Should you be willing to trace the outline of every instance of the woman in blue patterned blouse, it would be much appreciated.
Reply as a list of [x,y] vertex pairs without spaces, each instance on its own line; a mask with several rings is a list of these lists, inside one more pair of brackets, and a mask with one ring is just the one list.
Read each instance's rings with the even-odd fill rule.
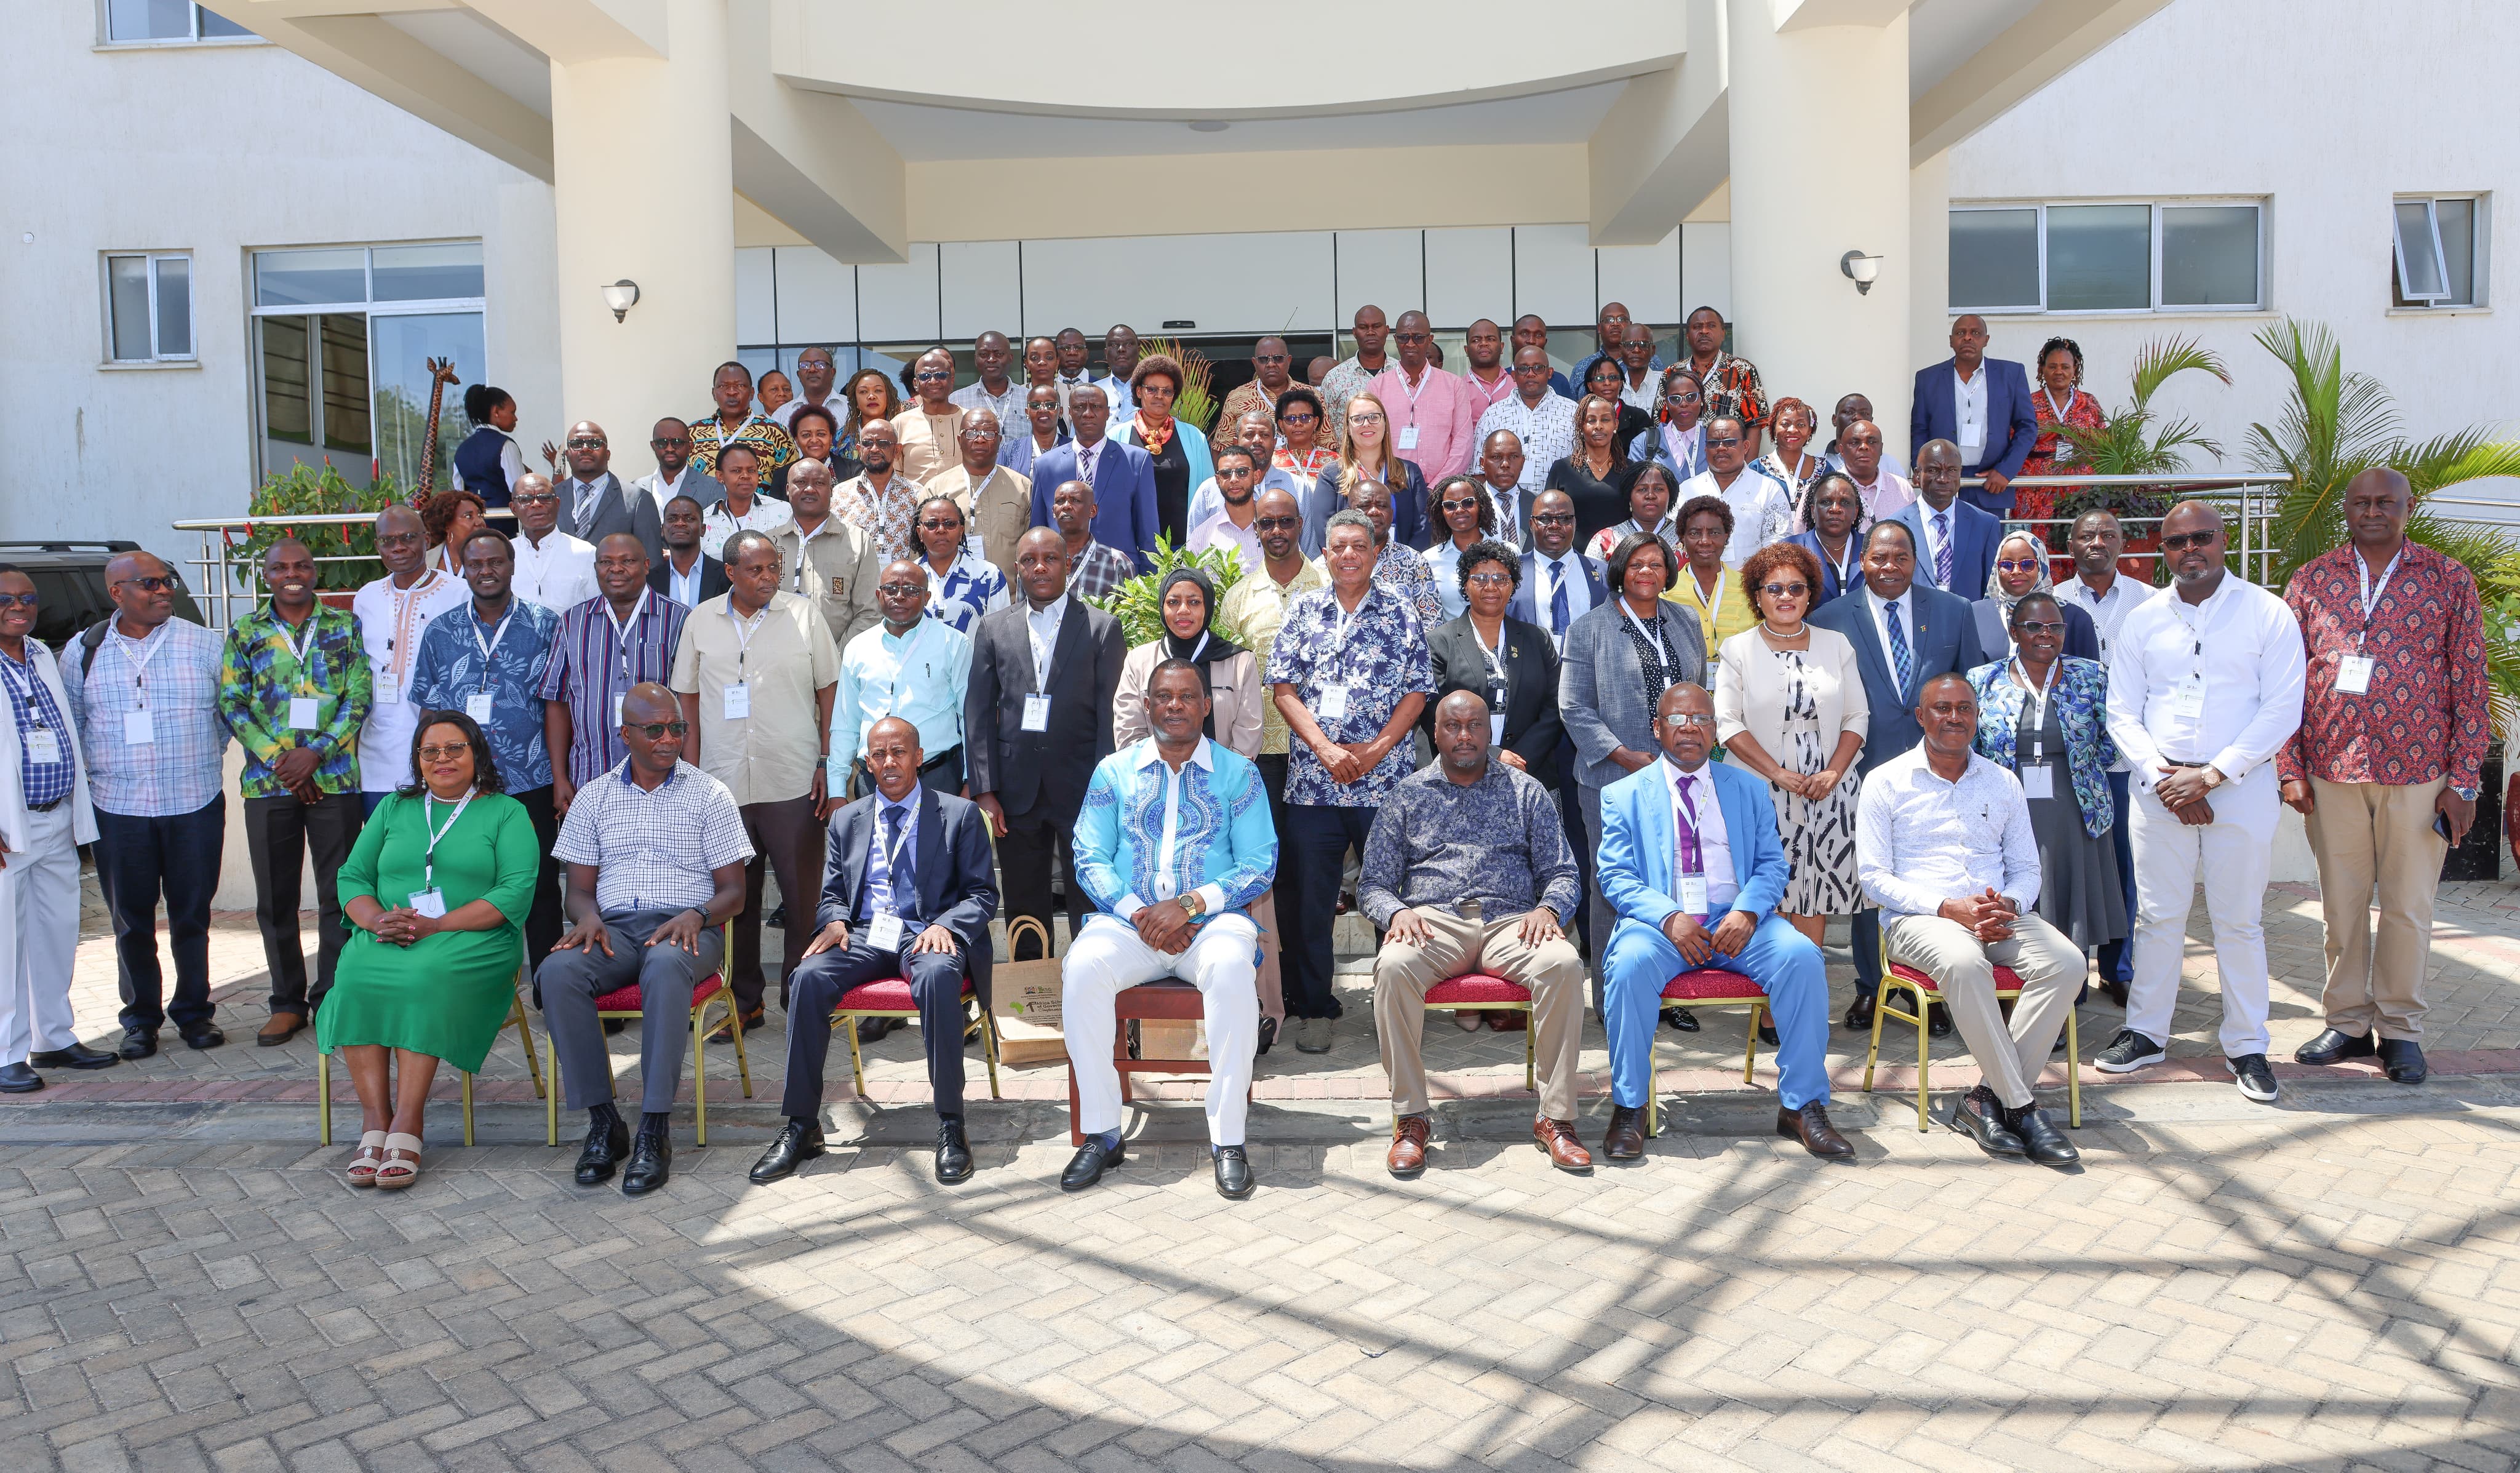
[[981,614],[1007,605],[1010,594],[1004,574],[966,546],[966,516],[953,496],[930,495],[918,506],[914,520],[915,533],[923,554],[919,563],[926,575],[929,593],[925,615],[968,635]]

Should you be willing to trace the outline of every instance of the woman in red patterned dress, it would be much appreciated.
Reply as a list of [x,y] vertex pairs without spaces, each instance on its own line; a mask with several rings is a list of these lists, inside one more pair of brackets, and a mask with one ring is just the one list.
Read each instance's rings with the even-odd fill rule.
[[[2078,468],[2069,444],[2050,427],[2059,423],[2082,428],[2100,429],[2105,423],[2097,398],[2080,388],[2084,368],[2083,353],[2076,341],[2053,336],[2043,345],[2038,360],[2039,386],[2032,396],[2040,433],[2020,472],[2027,476],[2057,474],[2061,454],[2065,472]],[[2039,522],[2052,518],[2058,501],[2081,488],[2069,486],[2020,487],[2011,520]],[[2062,535],[2047,537],[2051,544],[2062,545]]]

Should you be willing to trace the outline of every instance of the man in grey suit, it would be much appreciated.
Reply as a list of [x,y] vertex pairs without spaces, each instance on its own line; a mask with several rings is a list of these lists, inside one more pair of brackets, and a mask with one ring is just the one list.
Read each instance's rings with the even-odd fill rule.
[[658,504],[652,497],[635,494],[609,471],[608,437],[595,422],[579,422],[568,428],[563,448],[570,474],[558,481],[559,529],[593,546],[615,532],[627,532],[639,538],[653,561],[663,556]]
[[[1889,519],[1874,523],[1863,552],[1863,590],[1840,595],[1810,615],[1809,623],[1842,634],[1854,645],[1871,717],[1858,770],[1860,777],[1915,747],[1923,736],[1913,711],[1924,683],[1945,673],[1964,675],[1990,657],[1979,647],[1969,602],[1916,580],[1916,537],[1905,521]],[[1853,923],[1853,947],[1858,978],[1857,997],[1843,1019],[1849,1029],[1870,1030],[1879,976],[1879,911],[1858,911]],[[1950,1033],[1949,1021],[1937,1006],[1932,1026],[1937,1037]]]
[[[676,496],[688,496],[703,509],[723,497],[723,486],[701,466],[692,465],[693,447],[690,426],[682,420],[670,417],[657,421],[652,430],[651,448],[657,469],[635,484],[647,492],[661,515],[663,508]],[[658,560],[662,556],[652,551],[652,560]]]

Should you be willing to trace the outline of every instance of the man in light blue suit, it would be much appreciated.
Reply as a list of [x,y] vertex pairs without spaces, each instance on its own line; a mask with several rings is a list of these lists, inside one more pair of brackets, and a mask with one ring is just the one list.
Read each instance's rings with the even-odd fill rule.
[[1990,335],[1982,317],[1964,313],[1955,321],[1950,337],[1954,357],[1916,373],[1912,402],[1912,457],[1918,456],[1927,440],[1948,439],[1962,449],[1965,473],[1983,477],[1986,485],[1961,493],[1970,504],[2000,516],[2009,514],[2015,500],[2006,483],[2019,472],[2039,434],[2027,374],[2021,363],[1984,358]]
[[[1990,658],[1978,644],[1970,602],[1924,586],[1916,577],[1916,537],[1911,525],[1896,518],[1875,523],[1867,539],[1862,585],[1814,611],[1808,622],[1842,634],[1853,643],[1871,716],[1858,769],[1859,777],[1916,746],[1923,735],[1913,712],[1916,694],[1928,679],[1947,673],[1965,674]],[[1844,1018],[1848,1028],[1869,1031],[1879,977],[1879,911],[1866,908],[1854,916],[1852,942],[1858,979],[1857,997]],[[1933,1015],[1938,1037],[1949,1034],[1950,1023],[1938,1006]]]
[[1913,485],[1919,497],[1892,516],[1909,527],[1916,550],[1917,581],[1971,602],[1988,597],[1988,583],[2003,534],[2001,518],[1961,500],[1959,449],[1947,440],[1933,440],[1918,452]]
[[[1142,449],[1105,438],[1110,407],[1101,383],[1079,383],[1070,390],[1067,410],[1075,438],[1037,455],[1032,468],[1031,526],[1057,527],[1051,505],[1058,485],[1081,480],[1094,489],[1097,510],[1092,526],[1093,539],[1130,556],[1140,571],[1150,571],[1159,524],[1150,458]],[[1080,473],[1080,461],[1087,463],[1092,474]]]
[[1652,1085],[1651,1047],[1665,984],[1687,970],[1709,967],[1751,977],[1769,994],[1778,1039],[1779,1102],[1777,1132],[1824,1159],[1852,1158],[1854,1150],[1827,1119],[1827,987],[1822,952],[1775,911],[1790,874],[1766,782],[1736,768],[1708,763],[1715,733],[1714,699],[1702,687],[1684,682],[1667,690],[1657,706],[1655,731],[1663,758],[1611,784],[1602,795],[1599,887],[1619,916],[1608,944],[1601,1007],[1611,1064],[1613,1109],[1602,1151],[1611,1160],[1635,1159],[1643,1150],[1639,1119]]

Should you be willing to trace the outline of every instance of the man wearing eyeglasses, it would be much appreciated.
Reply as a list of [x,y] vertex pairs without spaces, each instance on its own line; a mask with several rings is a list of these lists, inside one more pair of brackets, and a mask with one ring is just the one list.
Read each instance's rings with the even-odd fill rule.
[[824,409],[839,418],[847,407],[831,403],[836,377],[833,355],[829,348],[816,345],[801,349],[796,360],[797,396],[772,412],[770,418],[783,428],[792,430],[793,416],[802,408],[811,407]]
[[1030,524],[1031,480],[1003,463],[1003,446],[1008,424],[1025,425],[1021,414],[1004,422],[996,412],[985,406],[968,409],[958,442],[959,464],[927,481],[928,492],[952,497],[965,515],[971,550],[1011,579],[1012,575],[1015,543]]
[[[1014,350],[1008,336],[993,330],[980,334],[971,346],[977,379],[973,383],[952,390],[947,399],[964,411],[966,430],[973,413],[986,410],[1000,425],[1020,422],[1027,385],[1012,377],[1011,366],[1014,360]],[[959,454],[960,435],[955,442]]]
[[1278,397],[1292,385],[1290,350],[1282,336],[1265,335],[1255,343],[1251,362],[1254,378],[1229,391],[1221,407],[1219,424],[1238,424],[1244,416],[1254,411],[1273,413]]
[[950,352],[937,347],[919,356],[911,376],[915,401],[894,417],[891,424],[900,447],[897,471],[914,482],[924,483],[930,476],[960,462],[959,441],[966,412],[950,400],[956,372]]
[[633,495],[609,469],[608,438],[601,425],[589,421],[572,424],[565,437],[564,452],[570,474],[558,481],[558,524],[590,548],[617,531],[638,536],[653,559],[661,556],[660,502],[650,496]]
[[[360,588],[351,603],[373,678],[373,700],[360,731],[358,770],[365,812],[370,812],[404,780],[419,709],[410,701],[408,690],[422,636],[432,619],[469,602],[466,584],[431,564],[419,513],[398,504],[380,513],[374,523],[374,544],[387,573]],[[534,485],[548,492],[549,481],[528,472],[512,485],[512,495]]]
[[[223,642],[201,624],[173,616],[179,580],[160,559],[143,551],[111,558],[103,572],[116,612],[65,647],[59,671],[85,760],[99,836],[93,851],[101,890],[112,915],[121,993],[122,1057],[141,1058],[157,1052],[158,1032],[169,1021],[194,1049],[217,1047],[225,1037],[213,1023],[207,955],[211,898],[217,886],[225,828],[222,765],[229,733],[217,710]],[[157,936],[158,899],[162,889],[176,978],[171,1004],[165,1001]]]
[[1791,533],[1792,508],[1783,488],[1747,460],[1755,441],[1747,425],[1737,417],[1720,416],[1704,421],[1708,469],[1682,483],[1673,501],[1680,507],[1700,495],[1721,497],[1733,512],[1734,527],[1722,558],[1727,567],[1737,568],[1758,549],[1785,539]]
[[1534,346],[1516,348],[1510,369],[1515,392],[1490,406],[1481,416],[1473,432],[1484,456],[1499,432],[1510,432],[1519,447],[1522,462],[1516,482],[1528,500],[1546,488],[1550,467],[1572,453],[1576,438],[1575,403],[1551,389],[1552,372],[1544,349]]
[[[1220,420],[1220,430],[1212,443],[1211,464],[1216,451],[1231,443],[1252,450],[1256,467],[1250,494],[1281,488],[1296,495],[1300,504],[1305,492],[1315,484],[1315,479],[1298,480],[1295,474],[1276,462],[1278,438],[1274,414],[1265,409],[1253,409],[1235,419]],[[1193,531],[1221,511],[1226,503],[1216,477],[1212,474],[1192,493],[1188,510],[1188,526]],[[1245,569],[1256,565],[1256,556],[1245,558]]]
[[1195,555],[1217,547],[1232,547],[1245,571],[1259,567],[1264,556],[1255,527],[1258,466],[1263,464],[1262,455],[1243,443],[1225,442],[1212,451],[1214,481],[1220,505],[1210,515],[1192,524],[1187,547]]
[[[1572,372],[1572,383],[1586,383],[1592,366],[1602,359],[1618,357],[1624,345],[1633,318],[1629,308],[1623,302],[1611,301],[1602,304],[1597,316],[1597,348],[1576,363]],[[1658,374],[1664,365],[1657,354],[1650,361],[1649,368]]]
[[[660,420],[652,426],[650,447],[657,468],[637,483],[655,502],[660,519],[665,506],[678,496],[687,496],[703,508],[723,497],[723,487],[703,467],[693,465],[693,438],[688,424],[680,419],[670,417]],[[660,561],[664,554],[659,550],[651,552],[652,559]]]
[[513,483],[511,501],[518,536],[514,541],[516,596],[556,613],[595,596],[594,545],[558,529],[562,499],[550,479],[529,472]]
[[1398,362],[1371,379],[1367,389],[1382,402],[1390,421],[1390,445],[1393,453],[1418,465],[1427,486],[1467,469],[1475,441],[1474,430],[1483,408],[1474,405],[1461,377],[1430,363],[1435,341],[1427,314],[1414,309],[1401,314],[1393,335]]

